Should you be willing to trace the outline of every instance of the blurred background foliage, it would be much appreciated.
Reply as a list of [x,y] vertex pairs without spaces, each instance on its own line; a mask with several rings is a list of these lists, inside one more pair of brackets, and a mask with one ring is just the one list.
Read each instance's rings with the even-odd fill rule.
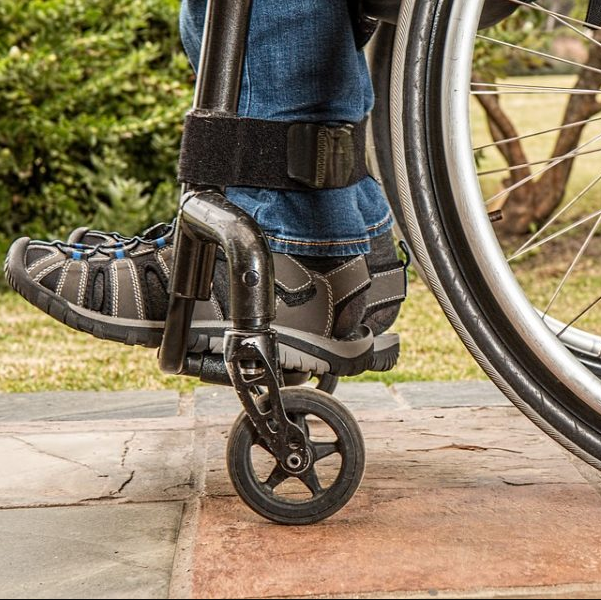
[[176,168],[183,116],[191,101],[191,70],[181,48],[178,30],[179,0],[1,0],[0,5],[0,259],[13,238],[23,235],[43,239],[62,238],[74,227],[85,224],[130,234],[158,220],[173,218],[177,204]]

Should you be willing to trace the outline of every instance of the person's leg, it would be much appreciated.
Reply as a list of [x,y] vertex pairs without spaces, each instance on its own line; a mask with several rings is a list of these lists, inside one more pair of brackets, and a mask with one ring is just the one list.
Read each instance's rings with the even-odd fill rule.
[[[294,121],[340,123],[357,123],[362,121],[373,106],[373,90],[364,54],[356,49],[347,0],[329,0],[302,2],[276,2],[272,0],[254,0],[248,42],[239,108],[241,116],[279,121]],[[266,234],[274,251],[314,257],[351,256],[370,252],[370,239],[392,229],[392,219],[388,205],[378,184],[369,176],[355,185],[342,189],[305,192],[288,192],[248,188],[228,189],[228,197],[255,218]],[[182,41],[193,66],[197,67],[206,6],[206,0],[183,0],[181,22]]]
[[[254,0],[246,55],[239,110],[241,116],[271,120],[340,123],[359,123],[373,108],[373,89],[364,54],[356,48],[347,0],[332,0],[317,2],[278,3],[271,0]],[[371,272],[381,273],[399,266],[391,232],[392,220],[389,207],[378,184],[369,176],[355,185],[342,189],[307,192],[288,192],[247,188],[229,188],[227,197],[255,218],[266,234],[273,251],[292,254],[312,269],[324,271],[342,265],[344,258],[366,253]],[[180,22],[183,45],[193,66],[197,70],[207,0],[183,0]],[[377,335],[390,327],[396,318],[400,305],[399,295],[393,295],[375,309],[369,307],[368,324]],[[366,300],[363,296],[345,311],[349,324],[357,324]],[[373,239],[375,252],[370,254]]]
[[[390,233],[391,219],[387,205],[376,182],[369,177],[350,188],[307,193],[249,189],[228,189],[228,197],[258,220],[275,252],[294,254],[298,260],[275,261],[289,270],[280,277],[278,320],[326,336],[344,337],[358,326],[367,303],[361,296],[369,284],[358,257],[370,251],[370,239],[378,240],[380,263],[371,261],[372,272],[393,268],[396,258]],[[360,122],[373,101],[364,55],[356,52],[345,0],[283,4],[270,0],[255,0],[249,38],[240,109],[242,115],[277,120]],[[33,303],[76,328],[99,336],[129,343],[158,344],[165,314],[167,281],[170,271],[170,235],[87,252],[59,245],[17,242],[8,261],[8,280]],[[193,63],[198,55],[204,16],[204,1],[187,1],[182,5],[182,38]],[[219,318],[227,318],[227,283],[219,270],[212,304]],[[320,311],[310,307],[309,313],[325,315],[327,323],[308,323],[299,309],[305,304],[324,301]],[[335,288],[342,273],[355,278],[353,288],[346,279],[343,284],[354,293],[343,297]],[[328,317],[335,303],[335,318]],[[394,298],[396,311],[401,298]],[[298,288],[302,293],[287,293]]]

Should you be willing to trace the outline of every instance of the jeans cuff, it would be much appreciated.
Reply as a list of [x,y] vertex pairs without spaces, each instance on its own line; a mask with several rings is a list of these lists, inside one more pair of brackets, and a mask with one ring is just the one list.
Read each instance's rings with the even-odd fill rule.
[[367,228],[367,235],[361,239],[323,241],[297,240],[266,234],[271,250],[275,252],[295,255],[320,257],[353,256],[370,253],[370,240],[389,231],[393,225],[393,216],[389,213],[383,220]]

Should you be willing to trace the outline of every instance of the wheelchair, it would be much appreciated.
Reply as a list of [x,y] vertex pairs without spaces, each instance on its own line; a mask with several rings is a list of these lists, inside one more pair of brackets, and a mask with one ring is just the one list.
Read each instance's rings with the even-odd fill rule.
[[[490,223],[499,217],[499,211],[490,209],[476,165],[470,118],[474,92],[546,93],[542,86],[511,84],[473,84],[472,75],[474,48],[503,42],[488,36],[489,29],[520,10],[542,12],[549,21],[581,32],[587,43],[601,45],[596,34],[601,23],[600,2],[589,2],[587,17],[561,14],[528,0],[364,0],[360,17],[368,27],[380,23],[368,49],[377,101],[368,129],[368,146],[373,146],[378,176],[384,186],[399,227],[417,261],[418,268],[464,343],[485,372],[518,408],[554,439],[597,469],[601,466],[601,335],[576,327],[578,319],[541,311],[521,287]],[[168,315],[158,361],[163,372],[199,377],[204,382],[233,385],[244,409],[232,428],[227,450],[228,469],[235,489],[250,508],[270,520],[284,524],[310,524],[330,516],[347,504],[360,484],[365,464],[365,451],[360,430],[350,411],[333,397],[338,376],[356,374],[370,367],[369,361],[325,362],[283,371],[280,354],[286,341],[271,325],[275,311],[273,259],[265,237],[253,219],[228,201],[225,191],[230,176],[186,166],[199,161],[183,159],[180,177],[184,183],[178,216]],[[188,152],[186,138],[196,139],[212,128],[217,137],[238,126],[237,108],[251,0],[210,0],[193,107],[186,119],[182,155]],[[312,188],[320,187],[319,164],[333,160],[334,165],[325,177],[338,182],[348,176],[348,155],[353,153],[349,136],[323,130],[303,132],[297,145],[289,141],[288,176]],[[209,300],[217,249],[224,251],[229,268],[231,322],[218,346],[206,339],[202,353],[190,348],[188,336],[196,300]],[[262,475],[253,462],[258,449],[267,454],[275,464]],[[320,150],[319,136],[332,134],[337,162]],[[327,484],[318,477],[317,465],[336,457]],[[289,479],[301,482],[307,494],[282,491]],[[580,156],[580,145],[562,159],[572,162]],[[313,374],[319,377],[317,389],[303,384]],[[496,135],[496,147],[516,141]],[[387,360],[379,368],[391,368],[395,361]],[[326,428],[330,437],[313,434]]]

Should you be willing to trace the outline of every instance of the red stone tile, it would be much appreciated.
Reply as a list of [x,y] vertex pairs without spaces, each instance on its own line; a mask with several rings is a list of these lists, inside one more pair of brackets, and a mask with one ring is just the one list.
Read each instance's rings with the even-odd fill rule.
[[242,597],[269,597],[397,591],[450,590],[462,591],[478,589],[541,586],[601,582],[601,498],[593,488],[585,484],[501,485],[485,487],[392,490],[388,492],[367,491],[358,494],[345,510],[323,523],[309,527],[284,527],[273,525],[254,515],[236,497],[215,497],[206,499],[199,525],[194,561],[194,596],[201,598]]

